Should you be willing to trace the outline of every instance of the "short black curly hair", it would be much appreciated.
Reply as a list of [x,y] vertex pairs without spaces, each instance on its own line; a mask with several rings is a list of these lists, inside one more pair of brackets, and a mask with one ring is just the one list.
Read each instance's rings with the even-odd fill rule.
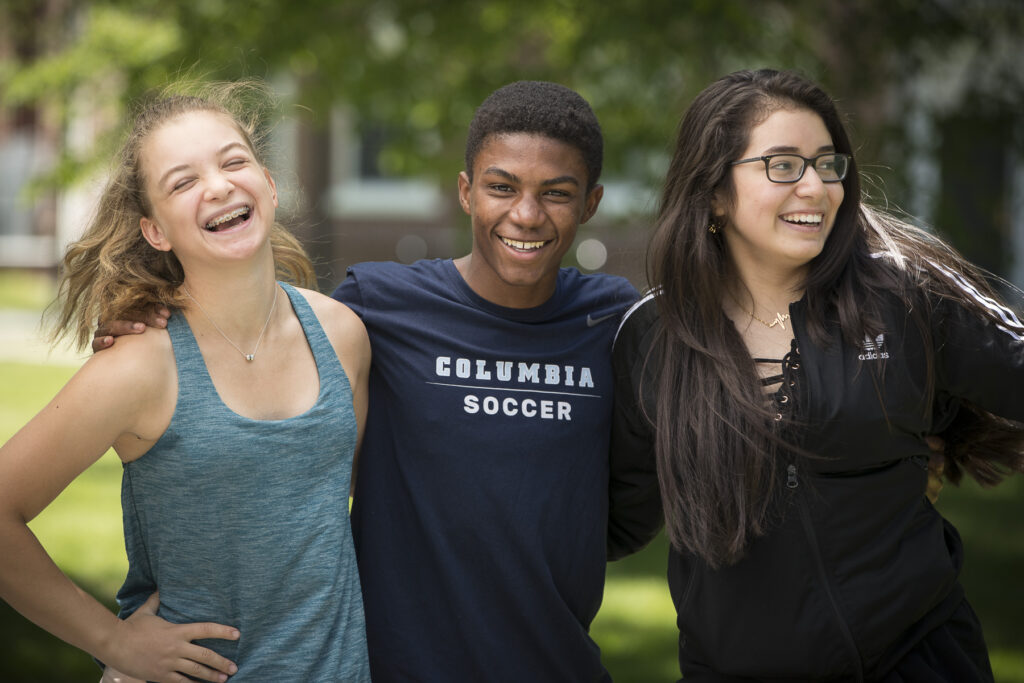
[[588,102],[576,92],[559,84],[541,81],[517,81],[499,88],[486,98],[477,109],[469,128],[465,153],[466,172],[472,182],[473,162],[489,136],[510,133],[537,133],[566,143],[580,150],[588,174],[587,189],[592,189],[597,183],[602,169],[603,151],[603,139],[599,123]]

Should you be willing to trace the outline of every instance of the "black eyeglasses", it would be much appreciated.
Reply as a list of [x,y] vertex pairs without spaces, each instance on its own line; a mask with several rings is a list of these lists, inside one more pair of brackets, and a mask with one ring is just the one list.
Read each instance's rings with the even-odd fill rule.
[[799,181],[803,176],[808,164],[812,164],[822,183],[833,183],[840,182],[846,177],[850,164],[851,156],[843,153],[829,152],[809,158],[794,154],[774,154],[731,162],[732,166],[760,161],[764,161],[766,174],[769,181],[777,183],[794,183]]

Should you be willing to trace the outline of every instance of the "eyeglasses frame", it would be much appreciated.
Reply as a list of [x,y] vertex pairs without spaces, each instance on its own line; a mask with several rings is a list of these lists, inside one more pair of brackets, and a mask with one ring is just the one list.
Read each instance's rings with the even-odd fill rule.
[[[793,184],[802,180],[808,166],[814,167],[815,162],[822,157],[830,156],[843,157],[848,161],[841,177],[827,180],[818,175],[822,183],[836,183],[844,180],[849,171],[852,155],[838,152],[825,152],[810,158],[794,153],[786,153],[779,153],[739,160],[730,163],[731,166],[759,161],[764,162],[765,172],[767,178],[770,182],[782,184]],[[804,162],[799,175],[794,180],[776,180],[770,177],[769,168],[769,161],[773,158],[781,156],[798,157]]]

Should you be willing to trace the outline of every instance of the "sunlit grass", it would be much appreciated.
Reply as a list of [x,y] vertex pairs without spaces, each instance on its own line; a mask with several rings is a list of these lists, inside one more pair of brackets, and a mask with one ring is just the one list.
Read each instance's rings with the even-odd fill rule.
[[0,442],[5,442],[51,399],[76,370],[72,367],[40,365],[22,363],[0,362]]
[[659,537],[651,546],[636,555],[609,565],[604,598],[601,609],[591,628],[591,635],[601,648],[603,663],[615,680],[630,682],[675,680],[679,677],[676,656],[677,634],[674,608],[669,595],[664,569],[667,556],[667,546],[663,537]]
[[990,656],[995,678],[1000,683],[1020,683],[1024,681],[1024,646],[1019,646],[1015,649],[996,647],[990,648]]
[[56,291],[55,278],[49,273],[40,271],[7,269],[0,269],[0,309],[19,309],[37,311],[44,309],[54,298]]

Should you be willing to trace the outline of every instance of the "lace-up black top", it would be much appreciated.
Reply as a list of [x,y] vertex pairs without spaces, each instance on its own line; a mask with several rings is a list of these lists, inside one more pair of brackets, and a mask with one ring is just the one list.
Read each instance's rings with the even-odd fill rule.
[[780,373],[761,377],[761,384],[767,390],[777,386],[771,397],[772,405],[776,410],[776,421],[782,421],[788,416],[792,415],[796,401],[796,396],[799,386],[798,376],[800,368],[800,359],[798,346],[795,337],[791,343],[791,348],[782,359],[754,358],[754,362],[759,365],[778,366]]

